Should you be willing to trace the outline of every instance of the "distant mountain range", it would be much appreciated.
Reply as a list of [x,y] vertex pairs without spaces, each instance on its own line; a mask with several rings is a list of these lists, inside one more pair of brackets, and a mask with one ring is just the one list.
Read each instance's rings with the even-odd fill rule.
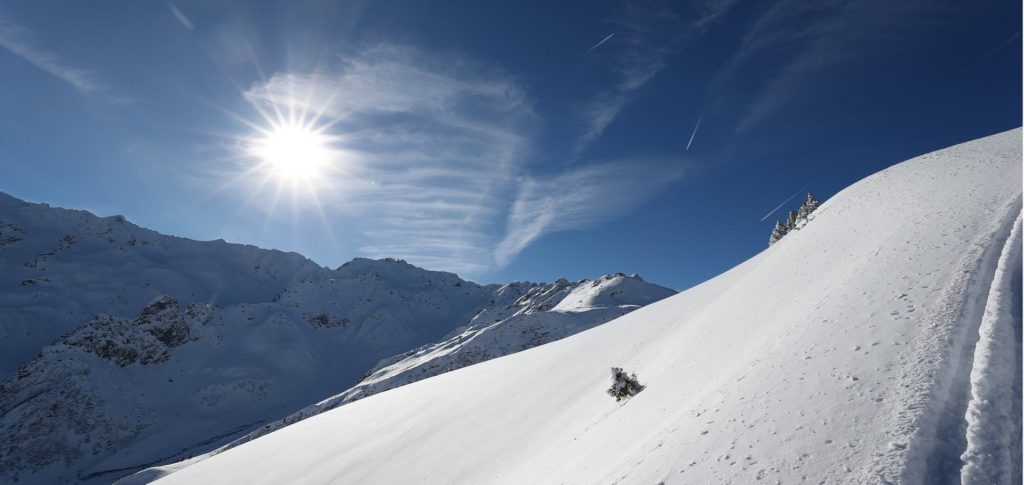
[[202,242],[167,236],[137,226],[120,217],[99,218],[89,213],[33,204],[0,193],[0,371],[9,376],[0,383],[0,478],[31,483],[80,481],[105,484],[141,469],[205,453],[250,434],[254,437],[320,411],[411,382],[562,338],[608,321],[675,292],[624,273],[576,282],[479,285],[449,273],[428,271],[394,259],[356,259],[332,271],[299,255],[218,241]]

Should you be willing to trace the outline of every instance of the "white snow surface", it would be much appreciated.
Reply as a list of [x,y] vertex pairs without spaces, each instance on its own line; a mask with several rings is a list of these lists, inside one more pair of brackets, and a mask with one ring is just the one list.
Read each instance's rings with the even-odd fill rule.
[[[362,390],[356,398],[462,366],[549,342],[605,322],[655,300],[676,292],[623,274],[574,283],[479,285],[445,272],[428,271],[396,259],[356,259],[330,271],[301,256],[217,241],[201,242],[161,235],[134,225],[120,217],[100,218],[88,213],[31,204],[0,193],[0,297],[0,367],[15,367],[0,380],[0,483],[107,483],[148,467],[195,458],[255,431],[274,429],[281,421],[358,383],[375,364],[401,362],[409,351],[454,334],[486,331],[493,338],[453,344],[445,358],[420,359],[415,372],[393,375]],[[585,285],[593,291],[591,308],[578,307],[569,317],[544,316],[574,289]],[[155,477],[182,464],[156,466],[139,476]]]
[[[985,382],[1018,383],[1021,375],[1002,363],[1020,343],[1018,319],[1014,345],[987,345],[989,333],[1008,324],[1002,317],[984,317],[990,301],[1006,298],[1020,308],[1020,289],[997,276],[1007,244],[1020,246],[1009,234],[1021,211],[1021,130],[1017,129],[911,159],[862,180],[822,204],[805,227],[733,269],[697,287],[565,339],[387,391],[315,416],[164,476],[158,483],[749,483],[956,483],[961,479],[962,455],[971,445],[999,442],[992,427],[968,415],[972,395]],[[606,395],[611,366],[635,372],[645,389],[620,403]],[[995,353],[977,361],[975,347]]]
[[[503,285],[496,291],[494,299],[465,326],[459,328],[441,340],[380,361],[356,385],[341,393],[306,407],[280,420],[266,424],[245,436],[198,458],[204,458],[224,451],[315,415],[381,392],[457,369],[555,341],[604,323],[651,303],[676,294],[673,290],[646,282],[637,275],[626,276],[620,273],[591,280],[582,280],[573,284],[562,278],[550,285],[518,282]],[[161,466],[141,472],[130,481],[126,480],[118,483],[146,482],[180,468],[180,464],[169,467]]]

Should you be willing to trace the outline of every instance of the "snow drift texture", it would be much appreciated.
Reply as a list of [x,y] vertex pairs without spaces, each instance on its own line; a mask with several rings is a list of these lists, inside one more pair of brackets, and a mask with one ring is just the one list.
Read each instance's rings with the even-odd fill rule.
[[[0,361],[13,371],[0,384],[0,483],[17,479],[24,483],[109,482],[143,468],[208,452],[254,430],[268,431],[289,421],[276,421],[353,385],[382,359],[403,365],[403,372],[375,379],[332,405],[477,362],[549,342],[604,322],[676,292],[621,273],[591,281],[480,286],[449,273],[427,271],[398,260],[354,260],[333,271],[297,255],[221,242],[199,242],[160,235],[134,225],[119,217],[99,218],[87,213],[31,204],[0,194]],[[443,352],[409,351],[446,337]]]
[[[1010,236],[1021,212],[1021,133],[1018,129],[915,158],[861,180],[824,203],[806,226],[745,263],[697,287],[590,330],[553,343],[404,386],[328,411],[169,474],[158,483],[749,483],[759,480],[786,483],[945,483],[958,481],[1020,483],[1020,450],[1005,448],[1020,443],[1020,287],[1012,273],[1019,270],[1020,236]],[[606,394],[609,367],[634,370],[646,388],[638,395],[618,403]],[[1018,386],[1006,393],[999,386]]]

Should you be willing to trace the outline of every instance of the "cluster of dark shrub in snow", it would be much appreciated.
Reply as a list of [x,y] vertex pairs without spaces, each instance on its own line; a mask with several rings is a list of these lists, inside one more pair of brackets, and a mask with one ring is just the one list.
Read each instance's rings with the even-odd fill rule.
[[639,382],[635,373],[626,373],[622,368],[614,367],[611,369],[613,382],[607,393],[618,401],[634,396],[644,389],[644,386]]

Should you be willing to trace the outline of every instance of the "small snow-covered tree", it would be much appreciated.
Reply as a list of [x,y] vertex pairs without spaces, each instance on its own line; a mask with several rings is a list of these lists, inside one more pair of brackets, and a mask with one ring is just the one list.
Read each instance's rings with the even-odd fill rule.
[[796,223],[798,227],[803,227],[809,220],[810,214],[816,210],[821,203],[814,197],[812,193],[808,192],[807,197],[804,203],[802,203],[797,212],[797,218]]
[[777,218],[775,226],[771,234],[769,241],[769,246],[779,241],[787,232],[785,227],[782,223],[780,219]]
[[796,223],[801,227],[807,221],[807,217],[809,213],[807,210],[807,206],[806,203],[800,206],[797,211]]
[[793,230],[798,230],[807,224],[810,215],[820,206],[820,202],[816,199],[812,193],[808,192],[806,201],[799,207],[797,211],[791,211],[788,216],[786,223],[782,224],[778,219],[769,240],[769,247]]
[[787,233],[795,229],[796,229],[796,225],[798,220],[798,211],[790,211],[787,220],[785,224],[785,229]]
[[645,386],[640,384],[635,373],[631,373],[627,374],[622,368],[612,367],[611,369],[613,382],[607,393],[618,401],[631,397],[643,390]]
[[821,204],[814,196],[812,192],[808,192],[806,200],[803,205],[805,208],[806,215],[808,215],[815,211]]

